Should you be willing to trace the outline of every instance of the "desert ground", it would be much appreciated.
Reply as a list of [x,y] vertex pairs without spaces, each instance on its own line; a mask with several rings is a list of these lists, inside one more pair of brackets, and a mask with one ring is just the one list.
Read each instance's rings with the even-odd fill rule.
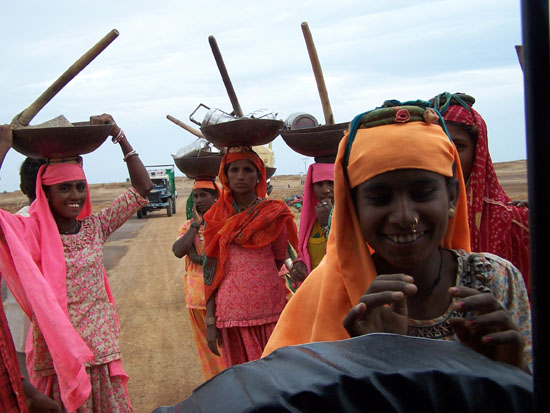
[[[122,332],[121,337],[124,366],[130,377],[129,390],[135,413],[151,412],[157,406],[174,404],[190,395],[193,389],[204,381],[196,351],[185,305],[183,277],[184,273],[183,262],[172,255],[171,246],[176,238],[179,226],[185,221],[185,203],[192,184],[188,179],[178,178],[177,183],[179,194],[176,214],[168,218],[165,211],[154,212],[142,220],[134,216],[110,238],[105,248],[105,263],[118,310]],[[525,160],[494,164],[501,183],[512,199],[527,199],[527,177]],[[91,196],[95,211],[104,207],[127,187],[128,183],[90,184]],[[271,181],[274,187],[271,197],[282,199],[303,192],[303,176],[274,176]],[[27,201],[20,191],[0,194],[0,208],[14,212]],[[297,221],[300,214],[295,210]]]

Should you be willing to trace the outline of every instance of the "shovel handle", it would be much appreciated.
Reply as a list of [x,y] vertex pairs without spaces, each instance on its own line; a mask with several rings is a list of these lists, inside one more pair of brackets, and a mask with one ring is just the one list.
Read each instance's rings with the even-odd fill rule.
[[187,131],[200,138],[201,138],[205,139],[204,135],[198,130],[191,126],[177,119],[170,115],[166,115],[166,118]]
[[301,26],[311,63],[318,89],[321,101],[326,125],[334,124],[334,118],[323,74],[313,39],[307,22],[302,22]]
[[243,116],[243,112],[240,105],[238,100],[234,89],[230,79],[215,37],[211,34],[208,39],[216,62],[218,67],[231,102],[235,116],[239,117],[239,118]]
[[81,71],[103,51],[119,34],[117,30],[113,29],[74,63],[47,89],[26,109],[18,116],[13,120],[18,124],[22,126],[27,126],[30,122],[43,107],[64,87]]

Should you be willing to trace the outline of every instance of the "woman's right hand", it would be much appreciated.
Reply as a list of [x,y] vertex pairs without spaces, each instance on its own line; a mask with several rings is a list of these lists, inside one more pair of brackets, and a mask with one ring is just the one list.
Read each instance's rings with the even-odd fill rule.
[[196,223],[200,225],[202,223],[203,219],[202,215],[198,212],[196,208],[196,203],[194,206],[193,204],[192,214],[194,223]]
[[222,338],[218,328],[217,328],[215,324],[207,325],[207,343],[210,350],[214,355],[221,356],[218,348],[222,346]]
[[413,277],[403,274],[385,274],[377,277],[372,283],[365,294],[360,298],[360,302],[349,311],[343,322],[344,326],[351,337],[372,333],[381,332],[407,335],[408,317],[407,302],[406,297],[413,295],[417,292],[417,287],[413,284],[414,280]]
[[307,268],[306,264],[302,261],[297,260],[293,262],[292,267],[290,271],[290,277],[293,283],[299,283],[304,281],[308,274],[307,273]]

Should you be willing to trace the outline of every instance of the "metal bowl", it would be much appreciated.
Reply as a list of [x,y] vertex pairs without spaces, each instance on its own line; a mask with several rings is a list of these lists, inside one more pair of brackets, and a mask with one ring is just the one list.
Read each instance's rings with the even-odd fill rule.
[[326,125],[314,128],[281,131],[281,136],[288,146],[296,152],[302,155],[314,157],[327,157],[336,155],[338,150],[339,143],[348,127],[348,123],[341,123],[334,125]]
[[68,158],[92,152],[98,148],[107,138],[114,124],[92,125],[88,122],[80,122],[74,123],[72,127],[54,127],[17,129],[13,131],[13,148],[17,151],[26,156],[34,158],[42,158],[51,159]]
[[270,167],[265,167],[266,171],[266,179],[270,179],[272,177],[276,170],[276,168]]
[[217,177],[222,158],[222,154],[208,154],[208,155],[196,157],[177,157],[172,155],[175,163],[179,170],[192,180],[200,177]]
[[200,127],[201,131],[206,138],[215,145],[219,147],[246,146],[255,146],[267,144],[275,139],[279,134],[280,130],[284,123],[280,120],[243,118],[237,120]]

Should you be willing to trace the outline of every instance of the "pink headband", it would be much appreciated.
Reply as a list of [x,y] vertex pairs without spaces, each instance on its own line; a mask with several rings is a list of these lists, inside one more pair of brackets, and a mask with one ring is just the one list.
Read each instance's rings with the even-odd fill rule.
[[78,180],[85,180],[86,178],[83,170],[81,164],[65,163],[61,163],[57,164],[47,164],[42,166],[41,169],[43,169],[42,180],[42,185],[53,185],[58,183],[71,181]]

